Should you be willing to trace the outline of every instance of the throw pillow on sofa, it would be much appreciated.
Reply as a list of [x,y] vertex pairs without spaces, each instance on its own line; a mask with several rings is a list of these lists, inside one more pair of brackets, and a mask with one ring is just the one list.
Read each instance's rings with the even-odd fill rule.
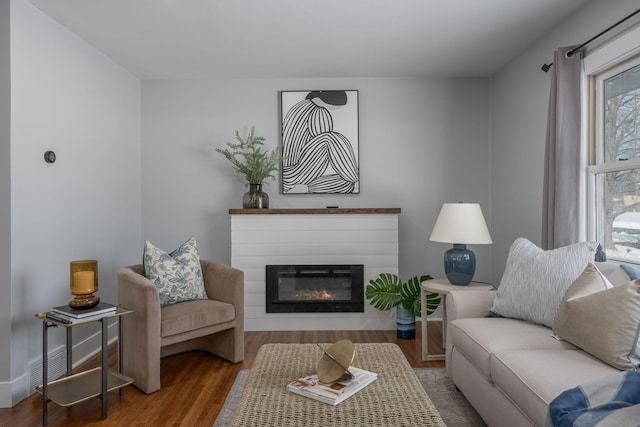
[[583,242],[548,251],[543,250],[525,238],[517,238],[511,246],[505,268],[494,302],[491,312],[499,316],[520,319],[543,325],[551,328],[557,310],[567,289],[583,271],[588,263],[592,261],[597,246],[596,242]]
[[640,277],[640,268],[625,264],[620,264],[620,266],[629,276],[632,280],[639,279]]
[[569,289],[558,310],[553,329],[555,334],[613,367],[623,370],[628,370],[640,366],[640,280],[631,281],[626,284],[612,287],[596,275],[600,272],[590,265],[583,274]]
[[586,328],[588,333],[589,325],[574,324],[575,319],[571,317],[571,303],[576,299],[602,291],[613,287],[607,278],[601,272],[594,263],[589,263],[583,272],[574,282],[569,288],[565,294],[556,314],[553,324],[553,333],[559,337],[563,336],[557,331],[560,327],[563,331],[577,329],[581,327]]
[[143,262],[145,276],[155,285],[158,290],[160,301],[160,306],[163,307],[180,302],[198,299],[207,299],[196,240],[191,238],[169,254],[150,242],[145,240]]

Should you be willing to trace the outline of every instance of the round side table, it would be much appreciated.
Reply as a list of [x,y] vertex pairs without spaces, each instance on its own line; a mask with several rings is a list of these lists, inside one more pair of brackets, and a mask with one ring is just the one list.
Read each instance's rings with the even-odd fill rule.
[[427,329],[428,323],[426,311],[426,301],[427,293],[434,293],[442,295],[442,300],[441,304],[443,308],[442,330],[443,336],[442,340],[443,348],[446,348],[446,329],[447,323],[445,299],[447,294],[452,291],[489,290],[495,289],[491,284],[479,282],[471,282],[466,286],[453,285],[446,279],[435,279],[424,281],[420,284],[421,290],[421,313],[422,323],[421,327],[422,333],[422,361],[445,360],[445,354],[428,355],[428,336]]

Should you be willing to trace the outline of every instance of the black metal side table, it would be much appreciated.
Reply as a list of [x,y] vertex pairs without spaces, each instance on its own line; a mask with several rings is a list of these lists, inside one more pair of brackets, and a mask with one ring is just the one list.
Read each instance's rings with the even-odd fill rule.
[[[96,397],[100,397],[102,402],[102,419],[107,419],[107,392],[119,389],[121,395],[123,391],[123,387],[132,383],[133,379],[122,374],[123,326],[120,317],[130,314],[134,311],[119,306],[114,312],[107,313],[102,316],[92,317],[87,321],[79,320],[69,324],[47,317],[47,313],[39,313],[34,316],[42,321],[43,329],[42,343],[43,347],[43,377],[42,384],[36,388],[43,396],[42,417],[43,426],[48,424],[48,414],[47,407],[49,399],[60,406],[69,406]],[[93,322],[101,322],[101,366],[96,368],[74,374],[72,374],[72,329],[78,326],[85,325]],[[64,327],[66,331],[66,377],[54,381],[48,382],[48,330],[52,327]],[[108,319],[117,318],[118,324],[118,370],[109,369],[107,362],[108,358],[107,329]]]

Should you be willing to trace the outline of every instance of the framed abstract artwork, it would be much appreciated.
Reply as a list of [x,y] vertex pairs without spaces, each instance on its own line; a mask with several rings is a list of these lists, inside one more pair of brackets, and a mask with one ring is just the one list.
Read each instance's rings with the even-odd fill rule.
[[281,91],[282,152],[283,156],[281,172],[282,194],[360,194],[359,157],[358,90],[326,90],[324,91]]

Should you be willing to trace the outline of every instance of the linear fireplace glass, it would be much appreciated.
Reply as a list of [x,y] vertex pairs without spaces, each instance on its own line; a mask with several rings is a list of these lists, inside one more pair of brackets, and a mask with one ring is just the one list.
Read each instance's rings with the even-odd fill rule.
[[363,265],[266,265],[266,313],[315,312],[364,312],[364,298]]

